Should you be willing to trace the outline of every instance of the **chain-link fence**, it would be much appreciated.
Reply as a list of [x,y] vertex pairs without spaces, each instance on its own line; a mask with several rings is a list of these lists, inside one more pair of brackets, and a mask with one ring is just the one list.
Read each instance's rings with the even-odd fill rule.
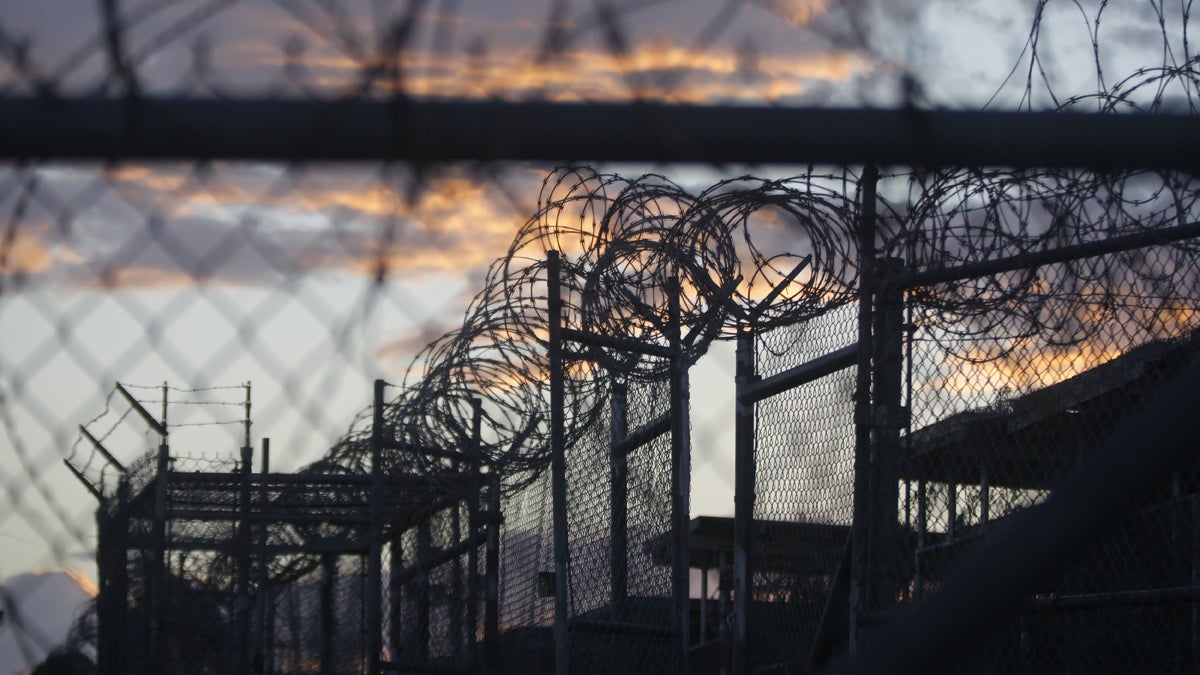
[[[829,650],[818,645],[818,629],[848,552],[854,500],[854,369],[843,369],[765,400],[756,406],[755,435],[754,537],[752,541],[753,599],[748,636],[755,671],[794,671],[808,668],[814,651]],[[856,305],[846,305],[810,322],[762,333],[755,339],[756,370],[764,379],[856,343]]]
[[[1038,503],[1093,456],[1123,422],[1160,396],[1174,376],[1195,362],[1195,266],[1192,240],[1164,246],[1153,236],[1130,248],[966,280],[954,286],[937,285],[914,290],[910,382],[912,417],[902,477],[912,499],[907,502],[916,527],[914,593],[933,593],[959,559],[1015,514]],[[1104,669],[1123,671],[1187,672],[1195,667],[1195,630],[1191,604],[1195,498],[1188,466],[1180,466],[1070,565],[1057,570],[1037,588],[1025,611],[983,651],[964,658],[965,671]],[[1144,232],[1190,219],[1191,190],[1175,178],[1138,174],[1121,177],[1119,189],[1099,179],[1086,188],[1072,187],[1071,203],[1125,199],[1136,189],[1141,205],[1157,205],[1127,220],[1112,209],[1073,209],[1072,236],[1087,242],[1090,232]],[[1065,195],[1056,192],[1030,201],[1052,213]],[[961,304],[965,311],[947,312],[942,304],[946,294],[971,299]]]
[[[0,25],[0,420],[6,436],[0,535],[25,543],[0,557],[6,570],[96,563],[97,594],[53,658],[90,662],[102,672],[816,672],[847,657],[880,658],[874,641],[949,595],[974,555],[1044,512],[1060,486],[1081,475],[1194,358],[1196,315],[1195,59],[1189,47],[1190,10],[1083,8],[1089,53],[1058,74],[1043,31],[1062,19],[1054,3],[1036,2],[1016,94],[1003,83],[978,115],[929,110],[940,81],[920,69],[920,35],[942,19],[915,7],[816,2],[719,3],[711,8],[553,2],[532,21],[468,3],[101,2],[77,22],[38,2],[11,8]],[[1195,471],[1148,458],[1167,473],[1072,564],[1045,557],[1012,571],[1042,573],[982,647],[956,649],[936,665],[961,672],[1194,671],[1200,659]],[[732,458],[734,496],[695,500],[691,418],[714,391],[689,379],[715,340],[738,340],[738,365],[716,388],[737,398],[730,447],[695,456]],[[36,595],[8,585],[0,597],[27,670],[55,646],[28,621]],[[1113,43],[1148,45],[1152,61],[1109,60],[1099,37],[1114,15],[1143,33]],[[581,158],[654,163],[661,174],[536,164]],[[798,110],[814,96],[835,104],[902,103],[900,110]],[[1006,575],[981,576],[976,585],[997,588]],[[994,112],[1010,102],[1030,115]]]

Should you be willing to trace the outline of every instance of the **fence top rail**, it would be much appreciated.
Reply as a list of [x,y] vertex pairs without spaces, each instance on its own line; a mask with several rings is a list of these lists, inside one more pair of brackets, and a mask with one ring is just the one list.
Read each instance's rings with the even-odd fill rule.
[[1195,169],[1200,161],[1200,128],[1194,116],[1179,114],[1098,114],[1038,112],[986,112],[904,109],[778,108],[739,106],[692,106],[639,103],[567,103],[442,100],[326,100],[138,98],[60,98],[0,97],[0,158],[166,160],[189,159],[347,161],[565,160],[783,164],[823,163],[940,166],[982,166]]

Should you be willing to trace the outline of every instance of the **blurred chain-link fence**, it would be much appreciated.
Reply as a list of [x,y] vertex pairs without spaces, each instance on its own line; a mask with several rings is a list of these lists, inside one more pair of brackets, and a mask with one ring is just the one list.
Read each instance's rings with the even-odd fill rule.
[[[1195,671],[1200,660],[1200,499],[1194,461],[1172,461],[1127,443],[1130,432],[1155,437],[1141,415],[1163,413],[1173,377],[1197,363],[1197,60],[1189,51],[1190,10],[1083,8],[1087,55],[1052,51],[1043,35],[1064,18],[1055,3],[1036,2],[1021,57],[1025,89],[999,81],[978,96],[984,113],[938,111],[936,96],[976,77],[939,80],[921,31],[947,31],[945,18],[909,3],[735,2],[696,6],[552,2],[529,16],[485,2],[100,2],[71,7],[23,2],[0,17],[0,399],[3,548],[4,583],[0,624],[20,654],[2,668],[83,666],[105,672],[798,672],[938,654],[934,667],[962,672]],[[1146,490],[1110,472],[1091,484],[1120,506],[1075,559],[1050,554],[972,577],[978,553],[1009,541],[1034,552],[1055,504],[1088,505],[1066,487],[1111,456],[1146,458]],[[939,603],[981,595],[1021,579],[1011,616],[985,611],[986,641],[919,635],[888,651],[889,630],[949,616]],[[89,568],[59,613],[82,612],[60,645],[31,619],[55,578],[34,568]],[[712,345],[737,342],[735,367],[701,374]],[[1101,16],[1143,32],[1101,51]],[[728,430],[693,454],[692,427]],[[895,109],[809,109],[813,99],[838,105],[903,104]],[[620,172],[560,161],[624,161]],[[734,493],[700,482],[715,472]]]

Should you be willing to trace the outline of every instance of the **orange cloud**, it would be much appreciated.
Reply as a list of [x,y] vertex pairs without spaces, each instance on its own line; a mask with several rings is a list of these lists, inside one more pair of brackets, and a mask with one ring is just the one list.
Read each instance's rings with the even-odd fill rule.
[[1121,356],[1125,351],[1113,344],[1100,344],[1094,341],[1085,342],[1065,347],[1049,348],[1043,343],[1030,339],[1019,339],[1013,343],[1003,358],[993,359],[988,351],[978,347],[967,350],[954,360],[954,371],[946,376],[927,380],[923,388],[929,391],[946,390],[960,398],[972,399],[976,402],[988,402],[1000,392],[1010,395],[1017,395],[1058,383]]
[[718,101],[771,102],[803,94],[809,81],[842,82],[871,68],[871,63],[859,54],[841,51],[820,52],[804,55],[759,56],[752,71],[746,71],[737,52],[730,48],[691,48],[659,41],[636,46],[622,60],[601,49],[576,50],[560,59],[539,64],[528,53],[512,52],[490,55],[486,62],[472,64],[459,58],[430,63],[415,56],[404,84],[406,91],[414,96],[520,99],[533,97],[562,102],[627,100],[635,95],[655,100],[695,104]]
[[786,20],[792,25],[799,26],[807,26],[814,20],[827,12],[832,4],[832,0],[767,0],[764,4],[772,11]]
[[26,230],[19,230],[12,235],[11,239],[0,244],[0,275],[4,276],[17,275],[27,275],[45,272],[53,265],[56,256],[41,236]]
[[[755,103],[772,102],[804,94],[809,81],[843,82],[874,67],[871,61],[857,52],[830,50],[798,54],[756,54],[752,71],[746,69],[743,56],[735,47],[706,45],[698,47],[658,39],[635,44],[619,58],[603,47],[575,47],[549,60],[540,60],[536,46],[492,50],[482,57],[459,53],[447,55],[411,50],[398,55],[399,84],[406,94],[419,97],[528,99],[535,98],[559,102],[628,100],[634,96],[677,103],[740,102]],[[303,52],[303,85],[334,93],[357,89],[369,71],[383,72],[376,54],[366,60],[326,48]],[[268,43],[235,44],[225,48],[232,70],[275,72],[284,66],[287,57],[279,47]],[[805,25],[828,8],[830,0],[780,0],[768,3],[770,10],[794,25]],[[382,77],[373,85],[377,92],[388,93],[394,85],[390,77]]]
[[[506,253],[517,230],[534,209],[541,173],[512,172],[502,185],[453,169],[426,179],[415,189],[381,169],[287,169],[242,163],[219,163],[198,171],[194,166],[124,166],[103,170],[107,188],[102,199],[80,203],[66,228],[53,226],[48,213],[29,213],[0,243],[0,277],[37,285],[143,290],[192,284],[242,284],[277,283],[279,275],[325,269],[374,276],[382,266],[391,277],[447,273],[473,275]],[[69,171],[49,177],[42,188],[52,194],[70,195],[76,184],[94,180],[91,173]]]

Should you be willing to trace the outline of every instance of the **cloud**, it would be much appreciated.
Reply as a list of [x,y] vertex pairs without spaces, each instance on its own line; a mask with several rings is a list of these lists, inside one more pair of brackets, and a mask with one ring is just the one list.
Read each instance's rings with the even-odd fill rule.
[[[343,17],[294,7],[238,3],[189,17],[167,8],[128,18],[122,38],[143,91],[179,93],[180,84],[199,93],[240,92],[271,96],[294,94],[336,96],[360,90],[364,82],[374,77],[373,94],[390,94],[397,81],[410,96],[611,101],[636,97],[689,103],[718,101],[775,102],[804,95],[807,81],[843,82],[872,66],[861,55],[829,47],[812,25],[838,4],[828,0],[759,0],[730,13],[726,2],[674,3],[624,7],[602,15],[590,4],[555,20],[547,2],[520,2],[498,11],[494,3],[466,3],[447,15],[439,8],[420,11],[401,51],[395,52],[390,36],[403,11],[378,16],[349,9]],[[31,35],[34,71],[53,74],[54,80],[72,91],[113,79],[105,70],[107,41],[96,17],[86,17],[85,26],[70,33],[59,30],[65,8],[48,2],[46,7],[19,11],[9,20],[17,33]],[[739,48],[752,40],[760,67],[749,82]],[[548,36],[562,34],[562,46],[545,59]],[[623,47],[615,52],[606,25],[622,35]]]
[[[422,364],[411,364],[411,359],[432,343],[442,338],[461,326],[461,320],[457,323],[437,321],[429,321],[413,327],[379,345],[373,354],[377,360],[391,363],[397,372],[405,373],[410,364],[420,368]],[[419,377],[424,373],[413,373],[413,375]]]
[[49,269],[54,262],[56,256],[44,242],[44,238],[38,234],[27,230],[17,230],[6,238],[0,246],[0,277],[23,276],[40,273]]
[[[417,184],[411,175],[390,176],[386,170],[286,169],[237,164],[194,168],[125,166],[104,173],[101,194],[87,201],[78,200],[59,214],[38,211],[19,222],[4,242],[0,279],[25,284],[136,290],[195,284],[272,284],[297,275],[323,272],[375,276],[380,273],[412,279],[434,274],[461,274],[487,265],[506,252],[518,228],[532,212],[540,180],[534,173],[513,172],[504,187],[461,170],[448,170]],[[61,171],[39,183],[37,199],[49,203],[69,202],[81,185],[91,183],[83,171]]]
[[808,26],[817,18],[825,14],[833,3],[833,0],[760,0],[760,4],[780,17],[786,20],[789,24],[797,26]]

